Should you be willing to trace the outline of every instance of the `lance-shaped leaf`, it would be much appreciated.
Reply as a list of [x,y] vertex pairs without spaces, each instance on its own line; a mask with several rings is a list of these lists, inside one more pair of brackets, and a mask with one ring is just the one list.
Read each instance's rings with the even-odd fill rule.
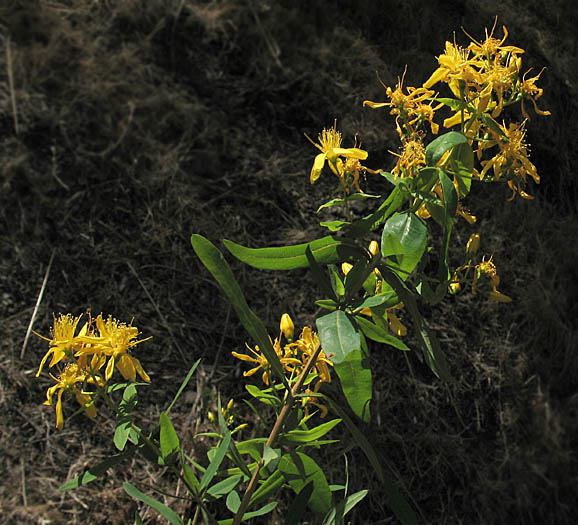
[[380,265],[379,269],[385,279],[394,289],[410,314],[412,318],[414,328],[417,332],[418,339],[426,362],[435,375],[441,379],[447,381],[452,381],[453,379],[449,372],[445,356],[440,348],[438,340],[426,324],[418,309],[415,295],[400,278],[397,274],[385,265]]
[[466,196],[470,191],[473,174],[474,162],[474,155],[471,145],[465,142],[453,147],[449,160],[449,167],[454,176],[458,186],[459,197],[462,198]]
[[132,497],[145,503],[155,510],[165,518],[166,518],[171,525],[184,525],[184,523],[177,513],[159,501],[143,493],[130,483],[126,481],[123,485],[124,490]]
[[400,350],[409,351],[410,349],[405,343],[391,334],[381,327],[366,319],[359,314],[355,319],[363,333],[369,339],[392,346]]
[[326,355],[332,354],[331,358],[334,364],[342,362],[350,352],[361,349],[361,343],[359,333],[345,312],[341,310],[337,310],[316,320],[321,345]]
[[342,421],[339,419],[335,419],[308,430],[292,430],[281,435],[280,439],[280,443],[305,444],[317,440],[322,437],[338,424]]
[[123,452],[105,459],[93,467],[89,467],[86,471],[63,484],[59,489],[61,491],[65,491],[78,488],[83,485],[90,483],[105,474],[110,468],[119,464],[134,455],[134,449],[128,449]]
[[398,269],[401,276],[404,280],[408,277],[418,264],[425,250],[427,242],[427,227],[424,221],[412,212],[408,211],[395,214],[386,223],[382,235],[382,241],[381,248],[383,257],[390,257],[394,256],[396,262],[392,262],[394,266]]
[[467,142],[467,138],[459,132],[451,131],[434,139],[426,148],[426,162],[428,166],[435,166],[446,152],[459,144]]
[[160,442],[162,458],[166,459],[180,451],[180,445],[178,436],[170,419],[167,413],[163,412],[160,416]]
[[353,411],[363,422],[370,422],[370,403],[372,396],[372,381],[371,370],[367,354],[360,349],[350,352],[342,362],[334,364],[335,371],[339,377],[341,386],[348,403]]
[[360,254],[362,252],[352,239],[339,238],[332,236],[327,236],[314,241],[297,245],[282,247],[271,247],[254,249],[245,247],[228,240],[223,240],[225,247],[237,258],[245,263],[257,268],[269,270],[289,270],[308,267],[309,263],[305,250],[310,249],[316,260],[321,265],[339,262]]
[[282,457],[278,467],[286,481],[297,495],[309,483],[313,483],[313,491],[308,503],[312,510],[318,513],[323,514],[327,513],[331,506],[331,494],[328,482],[323,471],[316,463],[313,459],[301,452],[290,452]]
[[192,234],[191,243],[197,255],[216,280],[235,310],[242,324],[257,343],[261,351],[266,357],[273,370],[289,389],[284,373],[283,368],[273,347],[266,329],[260,319],[249,307],[242,291],[233,274],[231,269],[221,253],[210,241],[198,234]]
[[384,202],[378,207],[376,211],[360,220],[354,222],[347,230],[347,234],[353,238],[360,238],[377,228],[387,220],[387,218],[397,211],[405,202],[409,198],[409,194],[405,192],[397,185],[392,191]]

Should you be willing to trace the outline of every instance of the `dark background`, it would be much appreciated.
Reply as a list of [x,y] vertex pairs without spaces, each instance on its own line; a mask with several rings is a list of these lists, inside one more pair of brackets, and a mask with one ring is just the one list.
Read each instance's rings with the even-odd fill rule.
[[[195,384],[174,413],[176,428],[201,461],[208,443],[192,435],[207,429],[206,412],[216,406],[217,393],[237,399],[238,419],[252,423],[248,432],[265,433],[243,408],[242,365],[229,355],[243,348],[247,336],[189,245],[190,234],[201,233],[217,243],[224,237],[252,247],[303,242],[324,235],[315,212],[333,188],[329,176],[310,187],[307,177],[316,151],[307,140],[337,120],[347,148],[357,134],[373,168],[390,168],[398,145],[393,120],[386,112],[361,107],[363,100],[386,100],[376,75],[393,87],[407,64],[406,85],[419,86],[431,75],[446,40],[469,43],[461,27],[479,41],[499,17],[494,36],[501,38],[503,24],[511,33],[507,43],[525,48],[524,69],[547,67],[538,83],[545,91],[538,105],[553,116],[531,118],[527,137],[542,183],[527,188],[536,200],[507,202],[509,189],[494,184],[476,187],[467,203],[480,219],[475,228],[460,223],[455,245],[463,246],[471,232],[481,231],[483,252],[494,255],[504,290],[515,301],[497,305],[464,293],[426,313],[448,357],[457,384],[441,385],[416,358],[382,347],[372,348],[375,419],[366,429],[396,485],[415,508],[423,524],[576,523],[578,402],[576,174],[578,62],[575,34],[577,14],[572,2],[504,1],[267,2],[259,0],[3,2],[0,12],[0,172],[0,334],[0,440],[3,481],[0,491],[0,516],[4,522],[130,523],[137,507],[120,488],[123,479],[173,492],[171,481],[144,470],[138,462],[71,495],[56,490],[66,478],[113,451],[110,435],[115,423],[103,408],[94,422],[78,416],[57,433],[52,409],[41,405],[49,377],[33,378],[45,344],[34,336],[22,347],[44,278],[47,284],[32,328],[48,336],[53,312],[102,312],[133,323],[151,340],[136,351],[153,383],[140,394],[144,417],[153,422],[170,401],[189,366],[200,356],[204,362]],[[317,291],[305,272],[273,273],[254,270],[229,260],[251,304],[274,334],[280,314],[288,310],[299,327],[315,320]],[[352,523],[395,523],[384,494],[361,453],[346,446],[350,438],[343,433],[344,446],[318,452],[332,483],[344,483],[343,451],[349,456],[351,492],[369,487],[368,499],[351,516]],[[387,191],[385,185],[368,177],[367,192]],[[270,522],[281,523],[287,500]],[[141,511],[146,523],[157,523],[155,515]]]

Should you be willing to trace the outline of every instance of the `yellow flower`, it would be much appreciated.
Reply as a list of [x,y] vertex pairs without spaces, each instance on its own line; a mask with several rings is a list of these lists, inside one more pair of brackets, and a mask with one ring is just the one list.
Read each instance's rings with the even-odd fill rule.
[[294,324],[291,318],[288,313],[284,313],[281,318],[280,325],[280,329],[283,334],[287,340],[292,341],[294,334]]
[[413,139],[403,141],[403,148],[401,154],[390,152],[398,157],[398,161],[392,171],[395,177],[409,178],[417,175],[417,170],[426,165],[426,159],[425,148],[421,140]]
[[466,252],[469,253],[475,253],[478,251],[480,243],[480,234],[476,233],[471,235],[466,245]]
[[519,88],[522,96],[521,108],[523,116],[530,121],[530,117],[524,107],[524,101],[529,98],[533,104],[535,112],[540,115],[546,116],[551,115],[551,111],[540,110],[537,105],[536,100],[541,97],[543,93],[543,89],[536,86],[535,83],[539,78],[545,68],[543,68],[538,75],[526,80],[526,76],[530,70],[525,73]]
[[407,333],[407,329],[396,315],[389,311],[387,311],[387,315],[389,323],[390,328],[393,333],[398,336],[405,336]]
[[480,174],[482,181],[492,167],[495,181],[505,177],[509,181],[509,185],[513,192],[512,199],[517,193],[526,198],[531,197],[522,190],[522,186],[526,184],[526,175],[530,175],[536,183],[540,184],[540,179],[535,166],[529,161],[527,147],[524,141],[525,135],[525,121],[521,124],[511,123],[506,130],[505,125],[500,126],[503,132],[504,136],[499,136],[494,133],[495,139],[490,145],[497,144],[500,150],[493,158],[482,162],[483,168]]
[[493,37],[493,33],[497,24],[495,22],[489,36],[486,29],[486,38],[483,42],[479,42],[469,35],[468,36],[472,41],[469,45],[468,49],[476,55],[478,55],[488,60],[503,59],[506,55],[511,54],[517,55],[524,54],[524,50],[515,46],[503,46],[504,43],[508,36],[508,32],[506,26],[502,26],[504,35],[501,41]]
[[458,202],[457,214],[464,218],[470,225],[474,224],[477,220],[477,217],[473,215],[459,203]]
[[115,365],[125,379],[135,381],[137,373],[145,382],[150,382],[150,378],[143,368],[139,360],[134,357],[129,353],[132,348],[138,344],[151,338],[135,341],[138,335],[138,328],[121,323],[110,316],[105,322],[100,313],[96,320],[96,324],[100,337],[89,339],[93,344],[78,351],[76,355],[82,355],[83,353],[96,354],[100,354],[109,357],[105,372],[105,377],[107,381],[111,378]]
[[[389,106],[392,108],[389,114],[396,115],[396,122],[397,130],[400,136],[411,136],[416,133],[412,126],[416,124],[420,124],[427,121],[430,125],[432,133],[437,133],[440,126],[433,122],[435,111],[441,106],[432,107],[434,91],[426,89],[426,86],[418,88],[410,87],[406,87],[407,93],[406,95],[403,90],[403,84],[405,75],[405,71],[398,83],[395,90],[386,86],[380,81],[386,90],[386,95],[390,98],[390,102],[374,102],[367,100],[362,104],[373,109],[378,109]],[[401,128],[399,120],[407,128],[404,132]],[[427,100],[431,100],[428,105],[423,102]]]
[[77,363],[68,363],[58,378],[51,374],[51,377],[58,383],[47,390],[45,405],[51,406],[53,402],[53,396],[58,391],[56,407],[56,425],[57,429],[62,429],[64,421],[63,417],[62,400],[62,395],[65,390],[73,392],[78,402],[85,410],[87,416],[93,418],[96,416],[96,408],[91,404],[92,399],[90,394],[83,391],[77,387],[77,383],[93,382],[91,378],[87,377],[84,371],[79,367]]
[[459,46],[457,44],[446,41],[445,48],[445,53],[438,57],[439,66],[430,77],[423,85],[423,88],[429,88],[441,81],[448,83],[456,96],[460,97],[460,92],[458,86],[458,79],[467,82],[477,82],[479,78],[478,73],[474,66],[477,65],[475,59],[469,58],[470,50]]
[[[320,176],[326,161],[329,161],[329,167],[336,175],[343,179],[345,174],[346,168],[339,157],[344,157],[347,159],[365,160],[369,156],[367,152],[358,148],[341,148],[342,134],[336,130],[336,125],[332,128],[324,129],[318,137],[319,144],[315,143],[308,137],[312,144],[322,152],[316,156],[310,175],[310,180],[311,184],[315,183]],[[350,164],[349,169],[359,170],[362,166],[358,163],[354,166]]]
[[[52,339],[48,339],[38,334],[42,338],[50,342],[50,348],[41,361],[36,377],[39,376],[45,363],[52,353],[52,359],[49,366],[54,366],[67,356],[72,357],[75,350],[80,346],[75,334],[81,316],[75,317],[69,314],[63,315],[61,313],[59,318],[54,317],[54,321],[52,333]],[[85,324],[78,335],[81,336],[87,333],[88,324]]]
[[379,245],[376,240],[372,240],[369,245],[368,249],[369,251],[372,255],[376,255],[378,254],[380,250]]
[[[317,351],[320,345],[320,341],[318,335],[309,327],[305,327],[302,332],[300,339],[288,345],[292,350],[296,350],[300,360],[300,369],[305,366],[310,357]],[[326,355],[322,349],[312,370],[317,374],[321,382],[331,382],[329,366],[333,366],[333,364]]]
[[[270,382],[269,380],[270,372],[270,366],[264,354],[260,351],[259,346],[255,346],[255,350],[254,350],[246,344],[247,349],[252,353],[254,357],[248,354],[243,354],[236,352],[231,352],[233,356],[243,361],[255,363],[258,365],[248,371],[242,373],[244,377],[248,377],[254,374],[259,370],[263,369],[262,379],[264,384],[268,386]],[[273,347],[276,348],[277,344]]]
[[350,272],[353,267],[353,265],[352,264],[347,262],[343,262],[341,267],[342,269],[343,274],[346,275]]

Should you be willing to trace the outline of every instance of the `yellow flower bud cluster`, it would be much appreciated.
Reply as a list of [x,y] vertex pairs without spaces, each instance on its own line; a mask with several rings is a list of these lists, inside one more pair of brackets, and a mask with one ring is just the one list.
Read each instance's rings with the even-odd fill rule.
[[[279,337],[272,341],[272,345],[284,369],[289,375],[289,381],[296,380],[303,371],[309,360],[319,351],[317,358],[311,369],[315,382],[307,383],[311,392],[317,392],[322,382],[331,382],[331,376],[329,367],[334,365],[329,358],[320,347],[320,341],[318,336],[309,326],[303,329],[299,339],[294,340],[294,324],[289,314],[285,313],[281,318]],[[243,354],[233,351],[232,355],[240,360],[253,363],[254,367],[242,374],[246,377],[251,376],[257,372],[262,370],[262,380],[265,385],[269,386],[271,382],[271,368],[266,357],[257,345],[253,348],[246,345],[249,353]],[[319,404],[316,397],[303,397],[305,407],[309,403],[316,405],[322,410],[322,416],[327,412],[327,408]],[[286,344],[281,344],[284,338]]]
[[94,399],[97,388],[105,387],[116,368],[126,380],[135,381],[137,373],[146,383],[151,380],[142,367],[140,361],[131,355],[131,349],[145,340],[135,340],[138,336],[138,329],[109,317],[105,319],[100,315],[95,319],[89,319],[77,333],[77,329],[81,316],[74,317],[70,314],[60,314],[59,318],[55,317],[51,339],[38,335],[49,342],[49,349],[41,361],[36,377],[38,377],[49,357],[52,357],[49,366],[59,368],[59,376],[49,374],[57,383],[47,390],[45,405],[52,405],[54,393],[58,392],[56,407],[56,427],[62,429],[64,422],[62,404],[62,396],[65,391],[72,393],[83,408],[87,417],[95,417],[96,413]]

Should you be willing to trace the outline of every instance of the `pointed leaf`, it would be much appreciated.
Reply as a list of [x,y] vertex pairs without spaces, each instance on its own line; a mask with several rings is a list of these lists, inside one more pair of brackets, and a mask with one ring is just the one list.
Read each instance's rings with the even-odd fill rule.
[[435,166],[446,152],[455,146],[462,143],[467,142],[467,138],[462,133],[451,131],[434,139],[426,148],[426,162],[428,166]]
[[133,456],[133,450],[128,450],[120,454],[107,458],[93,467],[89,467],[86,471],[63,484],[59,489],[61,491],[65,491],[78,488],[79,487],[87,484],[97,479],[107,472],[110,468],[119,464],[124,461],[124,460]]
[[337,310],[331,313],[317,319],[316,322],[321,345],[326,355],[333,354],[332,358],[333,364],[342,362],[350,352],[360,349],[361,344],[359,334],[346,313],[340,310]]
[[224,245],[235,257],[249,265],[257,268],[271,270],[289,270],[308,267],[309,265],[305,252],[309,248],[317,261],[321,265],[339,262],[362,252],[352,240],[343,238],[339,239],[333,236],[327,236],[314,241],[297,245],[284,247],[271,247],[255,249],[245,247],[228,240],[223,240]]
[[168,520],[171,525],[184,525],[184,523],[177,513],[164,504],[149,496],[143,493],[131,484],[128,482],[123,483],[123,487],[127,494],[133,498],[144,502]]
[[180,444],[178,436],[168,415],[164,411],[160,416],[160,441],[161,451],[163,459],[166,459],[180,450]]
[[359,349],[350,352],[343,361],[334,365],[335,371],[339,377],[341,386],[347,400],[352,410],[363,422],[370,422],[370,402],[372,398],[372,379],[370,366],[368,356]]
[[242,324],[257,343],[260,349],[266,357],[273,370],[289,389],[283,368],[273,347],[269,336],[262,322],[248,306],[243,293],[234,276],[231,269],[221,253],[212,243],[200,235],[192,234],[191,241],[193,248],[198,256],[216,280],[235,310]]
[[331,506],[331,492],[323,470],[317,464],[313,459],[301,452],[290,452],[282,457],[279,465],[279,469],[287,482],[296,494],[299,494],[308,483],[313,483],[313,492],[309,501],[309,505],[316,513],[325,514]]

